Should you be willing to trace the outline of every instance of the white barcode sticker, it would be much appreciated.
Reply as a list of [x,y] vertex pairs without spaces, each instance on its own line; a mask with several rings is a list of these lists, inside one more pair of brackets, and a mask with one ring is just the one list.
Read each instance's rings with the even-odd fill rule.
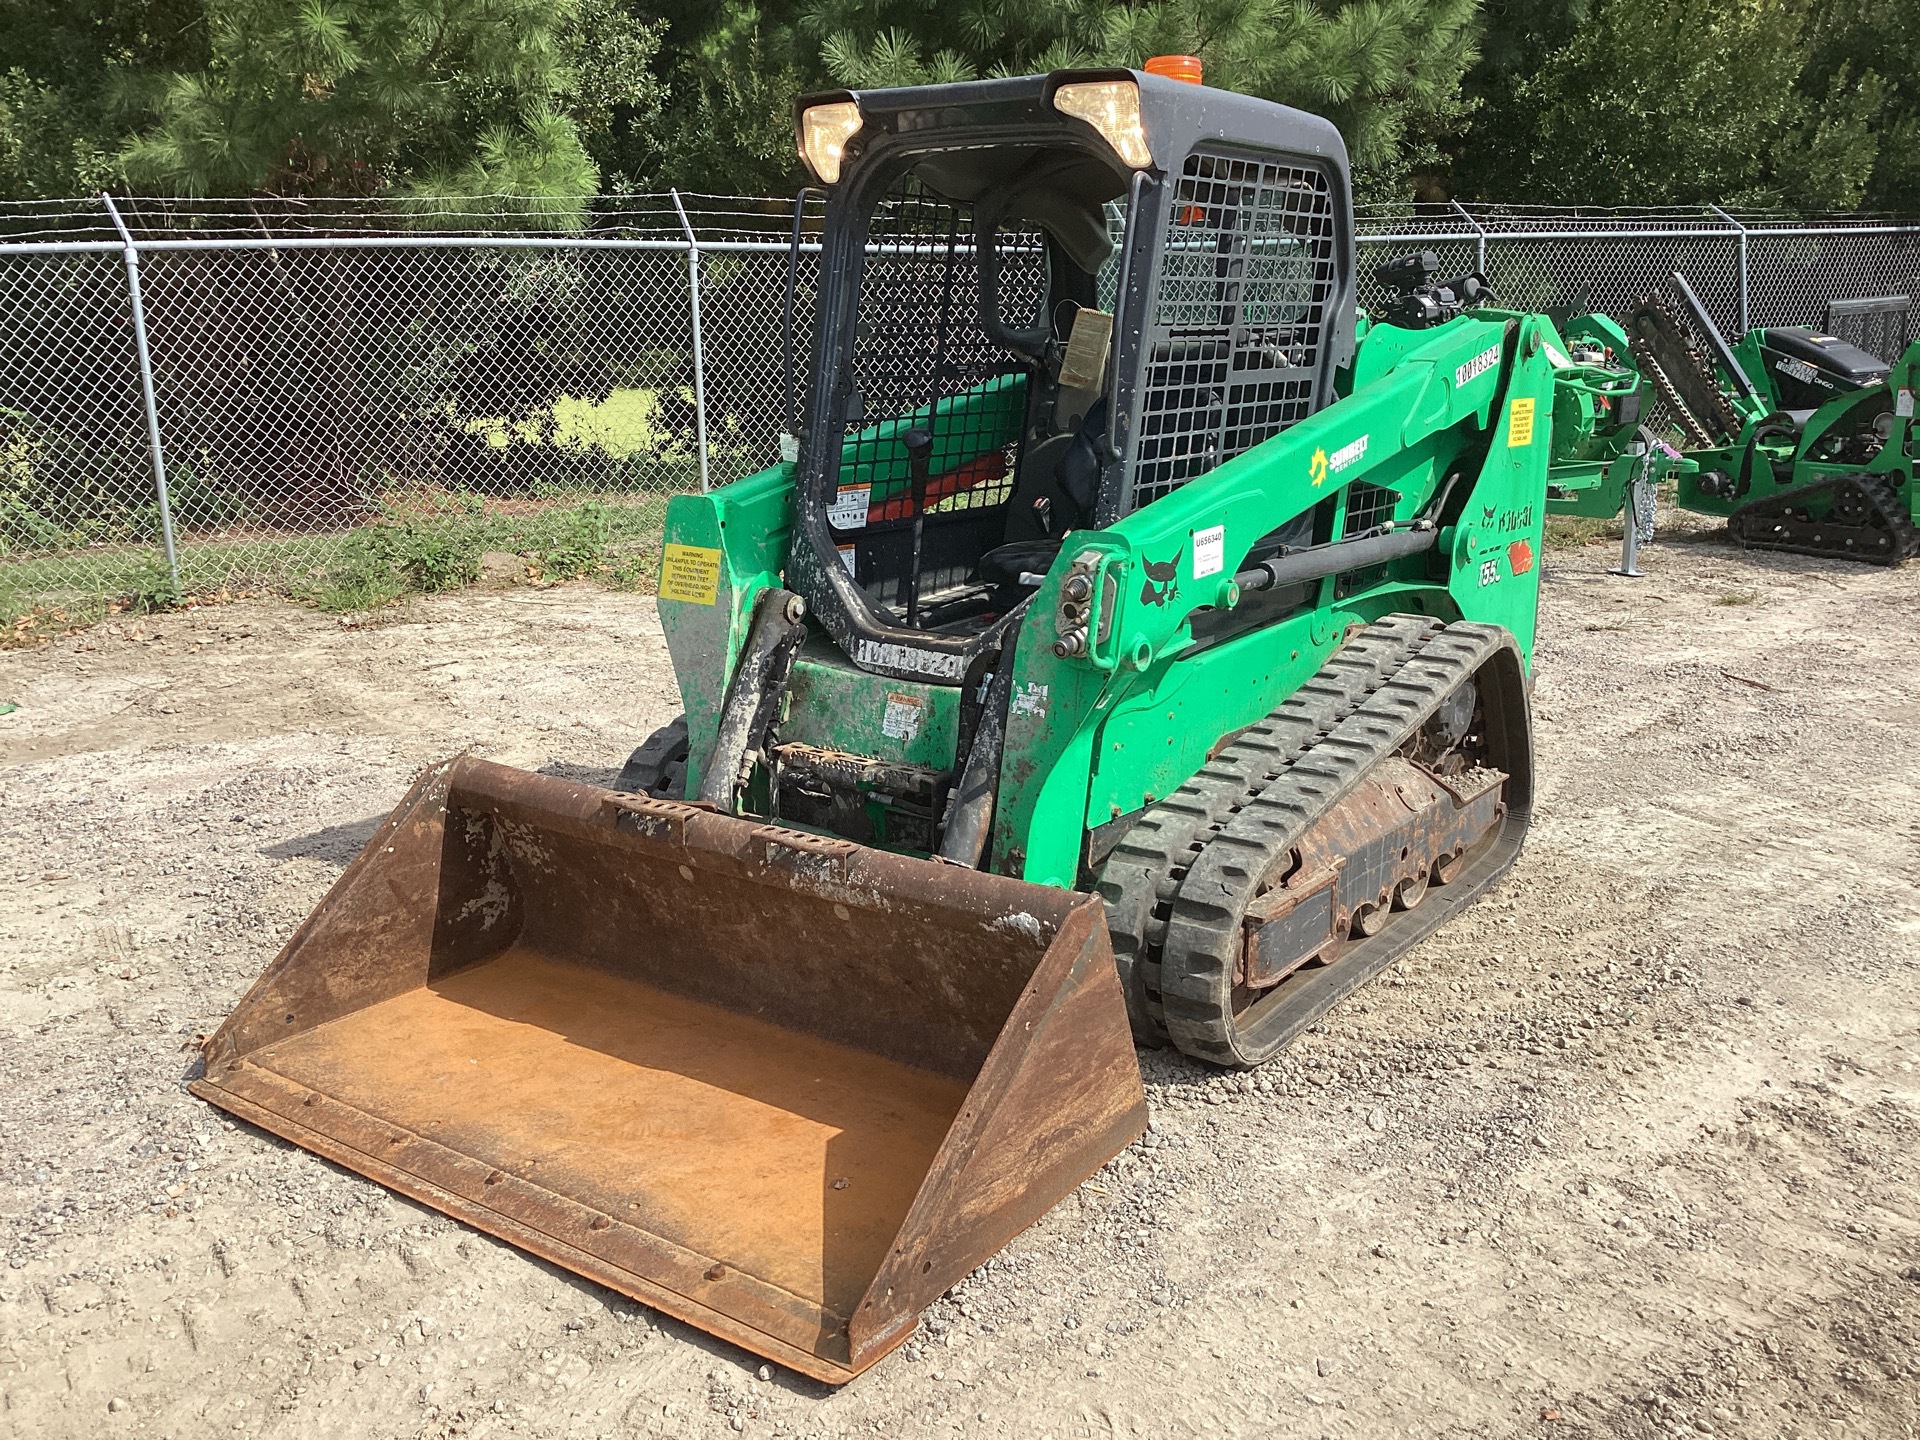
[[1902,388],[1897,391],[1895,403],[1895,412],[1898,417],[1909,418],[1915,414],[1915,398],[1914,391],[1910,388]]
[[871,491],[871,485],[839,486],[834,502],[829,506],[828,519],[833,528],[843,531],[864,528],[867,522]]
[[1195,580],[1219,573],[1224,567],[1224,526],[1216,526],[1193,532],[1193,572]]

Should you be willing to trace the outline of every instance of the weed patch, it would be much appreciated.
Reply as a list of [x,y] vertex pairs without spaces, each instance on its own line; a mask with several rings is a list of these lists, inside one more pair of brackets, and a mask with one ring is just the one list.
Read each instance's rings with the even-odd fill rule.
[[463,587],[479,578],[483,554],[509,553],[528,560],[540,581],[551,583],[588,577],[622,589],[640,588],[651,571],[664,506],[661,501],[609,505],[593,499],[574,506],[544,506],[529,511],[489,505],[474,496],[427,505],[390,509],[380,519],[347,535],[332,563],[321,568],[312,584],[296,594],[333,613],[373,610],[416,594],[429,594]]
[[1577,549],[1606,540],[1619,540],[1622,533],[1620,519],[1561,515],[1549,515],[1546,520],[1544,542],[1547,548],[1566,550]]

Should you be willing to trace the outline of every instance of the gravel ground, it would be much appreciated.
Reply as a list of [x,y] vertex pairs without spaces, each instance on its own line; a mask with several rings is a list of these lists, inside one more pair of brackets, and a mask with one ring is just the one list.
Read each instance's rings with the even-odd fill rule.
[[259,602],[109,625],[0,663],[0,849],[0,1434],[27,1436],[947,1436],[1914,1436],[1920,1423],[1920,1246],[1916,1199],[1920,818],[1920,566],[1893,573],[1735,552],[1710,536],[1670,537],[1649,554],[1646,581],[1608,576],[1609,547],[1549,553],[1536,701],[1541,788],[1533,839],[1507,882],[1257,1075],[1212,1073],[1169,1052],[1142,1053],[1154,1119],[1149,1135],[930,1311],[917,1341],[840,1392],[798,1379],[216,1113],[184,1092],[198,1034],[211,1031],[423,764],[466,746],[508,763],[599,780],[678,706],[649,600],[583,588],[461,593],[361,625]]

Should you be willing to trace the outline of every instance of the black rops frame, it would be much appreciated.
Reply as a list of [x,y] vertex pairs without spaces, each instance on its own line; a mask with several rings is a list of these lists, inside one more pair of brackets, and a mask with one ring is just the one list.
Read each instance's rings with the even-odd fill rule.
[[[849,399],[859,275],[867,236],[869,191],[893,178],[895,161],[919,152],[963,146],[1032,144],[1038,135],[1076,143],[1126,171],[1092,126],[1053,109],[1052,95],[1063,84],[1127,78],[1136,82],[1154,169],[1132,173],[1109,408],[1108,455],[1128,454],[1127,433],[1137,422],[1142,351],[1160,278],[1166,206],[1186,158],[1198,147],[1226,147],[1250,155],[1315,163],[1325,171],[1334,209],[1334,291],[1323,313],[1314,409],[1332,400],[1334,371],[1352,360],[1356,318],[1351,187],[1345,144],[1330,121],[1268,101],[1127,70],[1087,70],[936,86],[808,95],[796,101],[795,117],[814,105],[850,100],[859,104],[864,126],[847,142],[841,182],[828,188],[813,355],[814,367],[796,486],[797,511],[787,568],[787,585],[806,598],[814,616],[859,668],[890,677],[960,685],[977,655],[1003,642],[1003,626],[972,636],[935,634],[893,625],[875,611],[866,593],[841,565],[827,516],[832,478],[828,447],[843,443],[837,418]],[[1125,460],[1114,457],[1103,472],[1096,522],[1112,524],[1125,505]]]

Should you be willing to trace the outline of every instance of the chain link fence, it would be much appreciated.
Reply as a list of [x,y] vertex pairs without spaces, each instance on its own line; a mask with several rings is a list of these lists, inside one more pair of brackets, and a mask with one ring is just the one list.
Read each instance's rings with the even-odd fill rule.
[[[270,589],[319,596],[380,566],[446,566],[456,582],[480,550],[512,553],[538,575],[605,569],[644,579],[666,495],[724,483],[775,461],[810,337],[819,215],[809,208],[791,258],[792,201],[673,195],[609,200],[573,229],[536,231],[512,203],[263,207],[259,202],[85,201],[0,205],[0,620],[12,623],[36,607],[63,606],[77,616],[121,596]],[[1436,251],[1445,273],[1483,270],[1503,306],[1624,312],[1678,268],[1730,335],[1760,324],[1820,324],[1831,299],[1914,293],[1920,282],[1920,225],[1850,221],[1815,224],[1721,211],[1568,213],[1438,206],[1360,216],[1361,302],[1376,300],[1372,269],[1411,248]],[[791,264],[797,355],[784,345]]]

